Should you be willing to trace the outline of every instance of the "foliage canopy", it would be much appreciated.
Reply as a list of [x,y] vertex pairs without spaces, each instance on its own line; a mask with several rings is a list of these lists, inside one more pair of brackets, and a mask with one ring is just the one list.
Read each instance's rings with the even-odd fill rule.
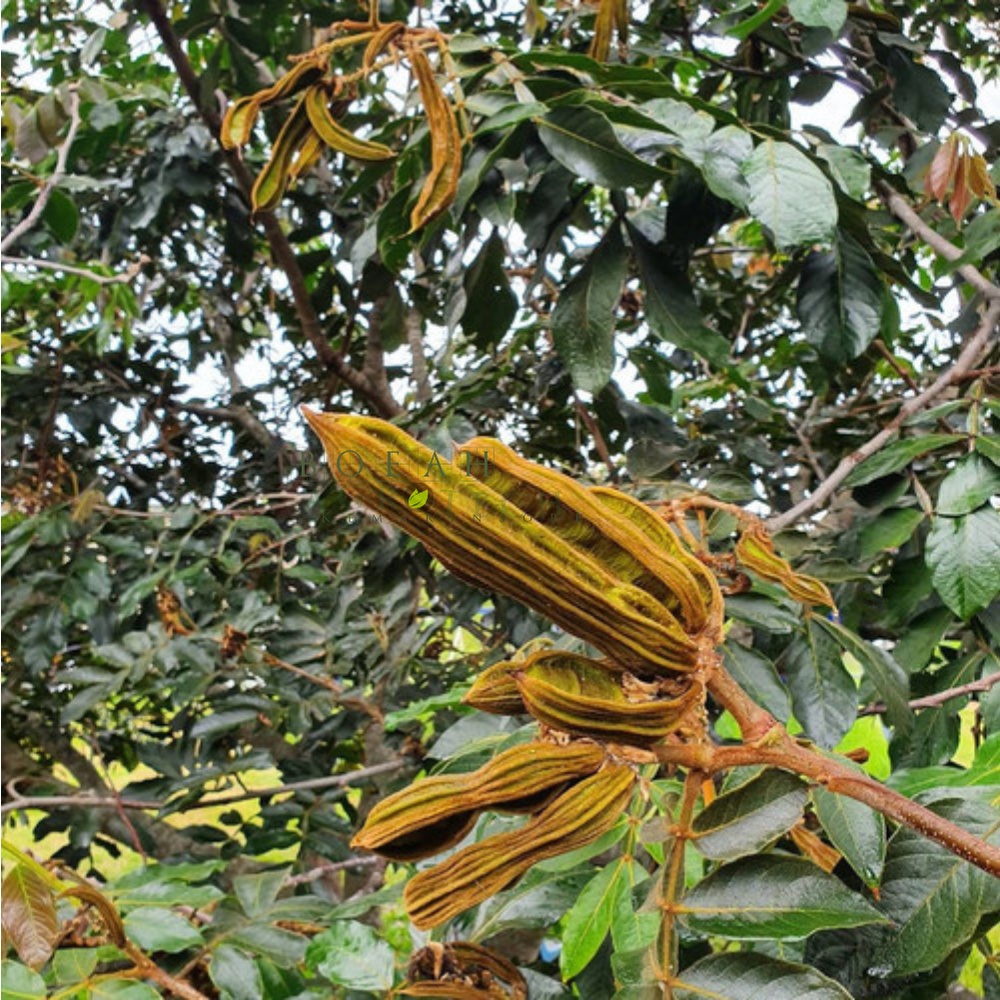
[[[983,997],[1000,996],[995,867],[1000,743],[1000,451],[997,358],[999,232],[996,15],[989,3],[691,2],[336,4],[141,0],[118,12],[67,2],[6,4],[4,70],[3,605],[4,987],[20,996],[292,998],[387,995],[528,997],[936,997],[959,984]],[[543,565],[512,541],[487,574],[413,528],[436,501],[433,467],[420,470],[401,516],[375,517],[352,501],[351,469],[332,481],[297,409],[302,404],[387,418],[448,462],[453,446],[486,434],[508,443],[535,491],[558,469],[582,484],[617,487],[670,517],[645,528],[652,552],[688,550],[725,603],[716,683],[690,648],[696,599],[641,582],[683,625],[654,648],[672,670],[699,678],[650,695],[639,647],[613,645],[619,619],[573,611],[581,574]],[[643,788],[584,838],[427,932],[410,926],[402,902],[413,844],[372,833],[390,792],[463,787],[472,797],[438,844],[516,843],[524,820],[489,810],[488,781],[553,728],[583,739],[582,775],[611,718],[631,732],[633,756],[603,784],[611,802],[634,777]],[[536,772],[525,802],[506,796],[539,829],[562,801]],[[700,758],[681,720],[706,681]],[[619,707],[578,729],[588,683]],[[614,683],[579,660],[595,648],[630,669]],[[799,737],[768,741],[765,714]],[[535,493],[516,509],[542,524]],[[390,862],[361,848],[403,850]]]

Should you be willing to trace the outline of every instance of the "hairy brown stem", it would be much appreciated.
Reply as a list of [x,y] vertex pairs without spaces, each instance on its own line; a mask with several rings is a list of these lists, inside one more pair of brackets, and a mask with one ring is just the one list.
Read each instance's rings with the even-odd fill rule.
[[[987,692],[1000,682],[1000,672],[996,672],[980,679],[919,698],[910,700],[908,704],[911,709],[936,708],[955,698],[969,694]],[[870,715],[881,714],[885,712],[885,706],[881,704],[873,704],[861,710],[860,715]]]
[[[367,402],[378,415],[389,419],[403,411],[385,386],[374,385],[367,375],[353,366],[332,346],[324,333],[295,253],[275,215],[270,212],[262,212],[257,214],[262,224],[275,262],[286,275],[301,329],[322,364]],[[221,118],[218,109],[202,104],[200,82],[159,0],[140,0],[141,7],[148,14],[175,69],[183,87],[215,139],[220,135]],[[244,195],[248,197],[253,185],[253,178],[236,150],[225,150],[226,159]]]

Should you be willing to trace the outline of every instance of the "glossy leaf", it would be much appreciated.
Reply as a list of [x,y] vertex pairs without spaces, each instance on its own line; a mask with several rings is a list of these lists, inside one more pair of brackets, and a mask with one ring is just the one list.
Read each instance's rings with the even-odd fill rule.
[[852,487],[862,486],[903,469],[916,459],[932,451],[945,447],[962,439],[962,435],[937,433],[894,442],[861,463],[852,471],[845,481],[845,485]]
[[831,841],[866,885],[878,886],[883,869],[886,846],[885,820],[880,813],[850,797],[829,792],[820,787],[815,787],[811,793],[816,814]]
[[162,952],[173,953],[200,946],[203,942],[202,936],[192,924],[178,913],[164,908],[156,907],[140,907],[126,915],[123,922],[126,934],[142,948],[149,952]]
[[1000,468],[976,452],[963,457],[941,482],[936,509],[938,514],[953,517],[969,514],[1000,494]]
[[565,981],[574,977],[593,959],[610,930],[622,875],[622,862],[607,865],[588,882],[565,917],[560,958],[560,971]]
[[748,691],[757,703],[763,706],[780,721],[786,721],[791,713],[791,707],[788,689],[781,681],[773,663],[757,650],[748,648],[741,643],[731,640],[723,646],[722,651],[726,668],[744,689]]
[[758,145],[743,165],[743,172],[750,189],[749,211],[771,231],[778,246],[787,247],[819,241],[824,242],[833,238],[838,216],[837,206],[832,186],[823,174],[804,153],[789,143],[767,139]]
[[702,881],[684,897],[680,905],[681,919],[691,930],[736,940],[758,940],[765,939],[794,940],[804,938],[818,930],[859,926],[886,921],[884,917],[859,895],[849,890],[836,878],[823,872],[809,861],[780,855],[758,855],[725,865]]
[[561,292],[551,318],[553,339],[557,350],[569,370],[575,385],[587,391],[598,392],[610,379],[614,365],[614,345],[615,317],[626,273],[627,262],[620,227],[616,224],[610,228],[602,241]]
[[785,833],[801,818],[808,797],[806,784],[796,776],[783,771],[769,770],[759,776],[718,797],[697,816],[692,826],[693,843],[701,853],[712,860],[729,861],[756,853]]
[[330,928],[313,937],[306,951],[306,964],[337,984],[359,990],[384,991],[392,988],[394,975],[394,954],[389,944],[380,938],[370,926],[353,921],[337,921]]
[[837,983],[812,968],[750,952],[732,952],[707,956],[681,972],[679,983],[673,989],[676,1000],[693,1000],[710,996],[714,1000],[760,1000],[761,996],[773,1000],[851,1000],[850,994]]
[[794,714],[810,737],[826,749],[835,746],[849,729],[857,714],[857,689],[854,681],[843,665],[840,647],[814,618],[810,618],[786,650],[782,662],[791,695]]
[[246,952],[229,944],[223,943],[213,950],[209,964],[209,975],[225,1000],[263,1000],[263,988],[260,973],[253,958]]
[[881,329],[884,291],[883,285],[871,259],[862,247],[842,230],[838,235],[831,250],[811,253],[803,266],[798,286],[797,313],[807,339],[813,344],[824,358],[836,364],[843,364],[862,354]]
[[951,610],[962,619],[967,619],[990,603],[1000,591],[1000,513],[986,505],[962,517],[936,517],[927,538],[926,556],[936,590]]
[[22,962],[33,969],[40,969],[48,960],[60,936],[60,927],[51,886],[27,865],[17,863],[3,880],[2,891],[2,928]]
[[[880,909],[894,921],[894,930],[879,957],[879,965],[886,975],[898,976],[933,968],[955,949],[971,939],[984,915],[1000,909],[1000,881],[908,828],[901,828],[890,841],[882,883]],[[956,790],[931,792],[922,800],[935,811],[993,844],[1000,844],[1000,821],[990,795],[971,791],[962,793]]]

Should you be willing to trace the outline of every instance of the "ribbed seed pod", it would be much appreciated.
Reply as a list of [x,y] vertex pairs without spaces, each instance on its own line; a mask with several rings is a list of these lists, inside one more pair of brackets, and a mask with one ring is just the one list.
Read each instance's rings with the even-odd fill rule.
[[407,982],[395,992],[400,996],[446,998],[450,1000],[528,1000],[527,984],[522,974],[508,959],[482,946],[469,942],[453,941],[445,943],[432,942],[416,953],[410,961]]
[[542,723],[571,734],[631,746],[648,747],[660,741],[679,726],[690,711],[700,704],[704,693],[701,683],[689,677],[675,683],[687,685],[678,696],[634,702],[628,700],[619,678],[596,661],[579,655],[553,651],[546,651],[533,655],[513,676],[527,711]]
[[835,603],[829,590],[823,582],[810,576],[796,573],[789,563],[774,552],[773,544],[763,528],[757,530],[747,528],[736,543],[735,554],[743,566],[767,580],[781,584],[794,599],[806,605],[822,605],[835,608]]
[[[629,503],[616,504],[564,476],[518,458],[510,449],[492,439],[478,439],[458,449],[452,465],[393,425],[374,418],[303,412],[323,441],[334,476],[346,492],[419,539],[451,571],[470,582],[510,596],[543,613],[566,630],[588,641],[624,668],[641,675],[686,672],[697,666],[700,649],[720,639],[721,604],[713,578],[672,539],[670,551],[660,551],[638,523]],[[430,501],[418,511],[409,506],[409,495],[430,488]]]
[[469,691],[463,697],[463,702],[477,709],[491,714],[504,715],[515,715],[527,713],[519,689],[513,675],[515,671],[522,669],[527,661],[501,661],[488,668],[477,677]]
[[607,760],[604,751],[595,744],[575,743],[564,746],[533,742],[516,746],[502,753],[473,773],[441,775],[421,780],[379,802],[372,810],[364,826],[353,839],[352,846],[369,849],[393,860],[407,861],[421,859],[438,853],[460,841],[471,828],[480,812],[486,809],[505,812],[534,812],[541,808],[568,783],[595,773]]
[[412,877],[404,892],[404,903],[414,925],[422,930],[434,927],[508,887],[534,865],[546,859],[584,846],[610,829],[628,805],[636,778],[631,768],[618,764],[608,764],[599,772],[574,784],[520,829],[488,838],[461,850],[443,862]]

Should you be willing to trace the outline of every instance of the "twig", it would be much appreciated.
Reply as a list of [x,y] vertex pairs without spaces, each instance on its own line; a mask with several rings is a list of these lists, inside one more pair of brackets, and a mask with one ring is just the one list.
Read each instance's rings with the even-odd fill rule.
[[613,483],[617,483],[619,476],[606,442],[597,422],[586,406],[574,391],[574,406],[577,413],[587,428],[594,442],[595,449],[608,470],[609,479]]
[[[977,680],[938,692],[934,694],[911,700],[908,704],[911,709],[936,708],[955,698],[969,694],[987,692],[1000,682],[1000,671]],[[886,711],[886,707],[880,703],[867,706],[858,713],[863,716],[882,714]]]
[[45,181],[40,189],[37,199],[29,212],[0,242],[0,253],[6,251],[37,224],[48,203],[53,191],[65,175],[70,151],[81,123],[80,110],[80,96],[76,85],[70,85],[69,90],[69,127],[65,138],[59,148],[56,162],[53,172]]
[[[349,786],[375,776],[394,772],[406,766],[406,760],[400,758],[337,775],[274,786],[269,786],[214,798],[201,799],[189,807],[198,809],[269,797],[274,795]],[[117,808],[159,811],[169,807],[169,801],[128,799],[85,794],[58,796],[25,796],[15,792],[16,797],[0,806],[0,814],[27,809],[49,810],[66,807],[103,808]]]
[[[940,256],[952,262],[959,260],[963,255],[963,251],[937,232],[925,222],[905,198],[886,184],[877,185],[878,193],[891,212]],[[956,269],[969,284],[991,301],[1000,300],[1000,287],[989,280],[972,264],[962,264]]]
[[284,885],[290,887],[312,883],[328,875],[343,870],[361,867],[371,867],[380,863],[382,859],[375,855],[352,858],[341,861],[322,864],[306,872],[286,878]]
[[82,277],[97,284],[102,286],[131,283],[139,273],[143,265],[149,262],[149,258],[144,255],[138,260],[129,265],[123,273],[112,275],[100,275],[88,269],[41,258],[29,257],[20,257],[3,254],[0,258],[0,263],[15,266],[28,267],[61,272]]
[[895,437],[898,430],[909,417],[925,409],[950,385],[963,379],[966,373],[974,367],[993,336],[1000,321],[1000,296],[991,302],[978,328],[966,343],[953,366],[941,374],[927,389],[903,403],[894,419],[872,438],[843,459],[809,497],[767,522],[768,531],[775,532],[788,527],[805,514],[821,506],[841,485],[859,463],[879,451]]
[[[389,418],[403,411],[385,388],[373,385],[367,376],[349,363],[340,352],[335,350],[324,333],[296,255],[276,216],[271,212],[261,212],[256,214],[263,226],[274,260],[286,275],[302,333],[315,351],[321,363],[367,402],[378,415]],[[149,16],[188,96],[216,140],[220,137],[221,118],[217,109],[202,102],[200,82],[160,1],[156,0],[140,0],[140,5]],[[236,150],[224,150],[225,156],[241,190],[248,199],[253,186],[253,178]]]

